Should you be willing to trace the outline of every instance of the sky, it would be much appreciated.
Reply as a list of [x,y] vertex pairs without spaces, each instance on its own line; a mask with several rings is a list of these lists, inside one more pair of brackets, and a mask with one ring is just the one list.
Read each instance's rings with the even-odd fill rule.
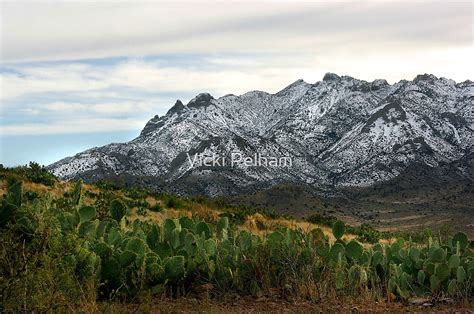
[[0,163],[7,166],[23,165],[32,160],[46,165],[89,148],[113,142],[123,142],[135,138],[148,120],[157,114],[163,116],[178,98],[185,103],[200,92],[210,92],[215,98],[228,94],[241,94],[254,89],[275,93],[300,78],[312,84],[320,80],[327,71],[371,81],[382,77],[392,83],[405,79],[412,79],[418,74],[428,73],[458,81],[473,79],[474,1],[217,1],[100,1],[0,1]]

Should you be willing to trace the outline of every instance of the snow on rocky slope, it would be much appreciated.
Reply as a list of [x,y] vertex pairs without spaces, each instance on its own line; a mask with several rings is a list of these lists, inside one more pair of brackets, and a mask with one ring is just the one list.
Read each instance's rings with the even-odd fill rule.
[[[228,194],[285,183],[307,184],[317,186],[366,186],[393,178],[417,162],[436,168],[440,163],[456,161],[473,151],[474,133],[474,83],[470,81],[460,83],[430,75],[419,75],[412,81],[403,80],[390,86],[384,79],[369,82],[328,72],[321,81],[313,84],[298,80],[274,95],[259,91],[252,91],[239,96],[227,95],[216,99],[208,93],[199,94],[186,105],[178,100],[165,116],[156,116],[148,122],[138,137],[130,142],[93,148],[48,166],[53,173],[63,179],[81,178],[90,181],[113,176],[142,177],[154,178],[172,190],[182,193]],[[292,164],[281,167],[265,164],[247,166],[241,162],[230,165],[230,155],[255,158],[255,155],[291,158]],[[188,157],[203,155],[223,157],[228,161],[226,165],[192,166]]]

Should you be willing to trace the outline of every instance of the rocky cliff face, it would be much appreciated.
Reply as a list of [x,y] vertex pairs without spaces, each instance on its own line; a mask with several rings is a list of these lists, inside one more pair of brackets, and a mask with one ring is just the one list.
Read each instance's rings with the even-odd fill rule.
[[[208,93],[199,94],[185,106],[179,99],[164,117],[155,116],[147,123],[139,137],[127,143],[113,144],[91,149],[50,165],[49,169],[60,178],[67,179],[80,177],[88,181],[120,175],[130,178],[148,178],[151,185],[158,184],[178,193],[202,193],[210,195],[231,194],[268,187],[281,183],[291,183],[315,186],[367,186],[395,178],[410,166],[421,163],[433,168],[462,159],[473,151],[474,136],[474,83],[470,81],[460,83],[430,75],[419,75],[412,81],[401,81],[392,85],[383,80],[368,82],[350,77],[327,73],[322,81],[312,84],[299,80],[275,94],[253,91],[239,96],[227,95],[216,99]],[[228,158],[233,154],[255,159],[259,156],[291,157],[291,166],[278,167],[267,164],[246,165],[242,162],[233,164],[211,166],[191,164],[189,157],[204,155]]]

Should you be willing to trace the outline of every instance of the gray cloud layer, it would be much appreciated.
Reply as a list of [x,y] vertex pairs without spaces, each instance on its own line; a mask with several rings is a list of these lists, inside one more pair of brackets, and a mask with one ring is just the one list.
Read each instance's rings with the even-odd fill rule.
[[354,48],[358,51],[384,51],[396,49],[402,51],[454,47],[472,47],[473,33],[473,2],[413,2],[403,1],[399,2],[367,2],[363,3],[337,2],[329,3],[289,2],[233,2],[229,3],[209,2],[142,3],[138,5],[130,3],[2,3],[2,58],[4,62],[16,62],[36,60],[90,58],[129,55],[150,55],[163,53],[208,52],[262,52],[301,51],[325,54]]
[[[473,2],[400,1],[396,2],[275,2],[127,2],[1,2],[1,6],[0,133],[10,135],[97,132],[140,128],[146,120],[155,114],[164,114],[177,97],[185,101],[199,92],[212,92],[216,97],[229,93],[237,94],[256,89],[275,92],[299,78],[312,82],[320,80],[327,71],[369,80],[383,77],[392,83],[401,79],[411,79],[421,73],[431,73],[461,81],[472,78],[473,32]],[[93,118],[100,122],[91,127]]]

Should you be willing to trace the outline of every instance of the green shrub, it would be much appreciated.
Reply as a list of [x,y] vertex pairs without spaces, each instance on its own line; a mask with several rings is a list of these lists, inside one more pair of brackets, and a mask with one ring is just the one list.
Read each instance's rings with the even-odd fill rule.
[[332,216],[328,216],[317,214],[313,214],[306,218],[306,221],[308,221],[308,222],[320,225],[332,227],[333,225],[337,220],[336,218]]
[[165,204],[167,208],[171,208],[178,209],[183,207],[184,205],[184,204],[183,200],[173,195],[165,195],[164,200],[165,200]]
[[53,186],[58,180],[53,174],[49,173],[47,169],[43,166],[42,166],[35,162],[30,162],[28,165],[11,168],[0,168],[1,175],[12,177],[16,175],[21,177],[25,180],[30,181],[36,183],[43,184],[47,186]]
[[39,194],[33,191],[26,191],[24,194],[24,195],[29,202],[30,200],[30,202],[38,198],[39,196]]
[[143,207],[138,207],[137,210],[137,214],[141,216],[146,216],[147,214],[147,209]]
[[163,209],[159,203],[154,204],[156,205],[150,206],[149,210],[155,212],[162,212],[163,210]]
[[28,167],[25,168],[26,176],[31,181],[36,183],[40,183],[49,186],[53,186],[57,180],[55,176],[48,172],[44,166],[40,166],[38,163],[34,162],[30,162],[28,166]]
[[[87,307],[95,304],[97,298],[99,261],[93,252],[86,248],[84,242],[77,233],[62,230],[59,223],[59,212],[51,211],[43,207],[23,205],[16,215],[16,223],[8,226],[4,229],[0,229],[0,286],[2,300],[0,308],[1,312],[45,312],[53,310],[63,312],[69,311],[74,308],[80,311],[86,311]],[[28,237],[19,236],[19,232],[28,234]]]

